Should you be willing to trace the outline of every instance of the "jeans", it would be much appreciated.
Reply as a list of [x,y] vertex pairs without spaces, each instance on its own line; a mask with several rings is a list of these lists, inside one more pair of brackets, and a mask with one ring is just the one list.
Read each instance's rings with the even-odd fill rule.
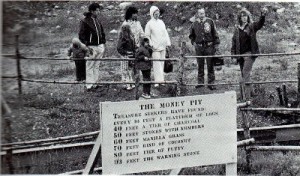
[[[250,78],[253,65],[255,61],[255,59],[250,57],[243,57],[239,59],[238,60],[238,61],[241,71],[242,78],[244,82],[250,82]],[[250,93],[251,95],[251,85],[247,84],[249,85],[245,85],[245,92],[246,98],[250,98],[251,97]],[[251,52],[245,52],[247,53],[243,53],[246,54],[251,54]]]
[[[151,69],[147,70],[141,70],[143,77],[143,81],[151,81]],[[151,84],[143,84],[143,93],[150,95]]]

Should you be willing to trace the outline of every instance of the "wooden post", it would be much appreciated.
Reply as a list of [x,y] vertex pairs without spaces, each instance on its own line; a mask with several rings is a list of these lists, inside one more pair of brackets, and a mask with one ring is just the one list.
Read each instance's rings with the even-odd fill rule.
[[[11,125],[9,117],[5,117],[6,116],[11,116],[12,111],[11,110],[4,99],[3,96],[1,96],[2,100],[2,110],[3,114],[5,114],[4,119],[3,117],[4,123],[4,138],[6,141],[6,142],[11,144],[11,131],[12,133]],[[5,160],[8,166],[8,170],[9,174],[14,174],[14,169],[12,157],[12,145],[9,145],[6,147],[10,148],[5,152],[7,152],[5,156]]]
[[[250,133],[250,126],[248,117],[248,113],[244,111],[242,113],[243,125],[244,133],[244,137],[245,139],[249,139],[251,138]],[[246,158],[246,170],[247,174],[250,174],[251,171],[250,164],[251,151],[245,146]],[[246,101],[245,88],[245,83],[243,79],[241,79],[240,82],[240,87],[241,99],[242,101]]]
[[300,101],[300,63],[298,63],[298,75],[297,73],[298,79],[298,94],[297,99],[298,105],[299,107]]
[[283,106],[284,102],[283,103],[282,91],[280,87],[278,85],[276,88],[278,95],[280,106]]
[[287,95],[286,84],[283,84],[282,87],[282,93],[284,105],[286,107],[288,107],[288,99]]
[[184,68],[184,63],[186,58],[183,56],[185,55],[187,51],[186,44],[185,42],[181,42],[180,47],[180,57],[179,57],[180,59],[179,64],[178,79],[177,83],[178,81],[177,88],[177,96],[180,96],[182,93],[183,88],[183,84]]
[[136,61],[134,59],[134,66],[133,71],[134,69],[133,73],[134,71],[135,85],[135,99],[138,100],[139,98],[139,90],[140,80],[139,73],[135,66],[136,65]]
[[20,62],[20,57],[21,59],[19,51],[19,35],[16,35],[15,42],[15,48],[16,56],[15,54],[17,67],[18,84],[18,92],[20,96],[22,93],[22,84],[21,82],[22,76]]
[[229,163],[227,164],[226,165],[226,175],[237,175],[237,163]]

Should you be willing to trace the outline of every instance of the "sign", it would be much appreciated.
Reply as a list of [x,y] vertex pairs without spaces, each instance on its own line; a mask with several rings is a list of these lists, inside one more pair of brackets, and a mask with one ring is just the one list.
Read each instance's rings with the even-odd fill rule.
[[102,168],[103,174],[122,174],[187,167],[231,163],[237,162],[237,150],[236,117],[237,113],[236,106],[236,92],[229,92],[224,94],[217,94],[169,98],[120,102],[104,102],[100,104],[101,127],[102,141]]

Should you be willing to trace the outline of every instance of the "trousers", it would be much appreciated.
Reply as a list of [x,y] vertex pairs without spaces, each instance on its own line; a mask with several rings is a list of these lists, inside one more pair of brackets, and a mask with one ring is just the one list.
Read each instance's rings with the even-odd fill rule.
[[166,51],[167,50],[163,50],[161,51],[153,51],[152,55],[153,61],[153,66],[154,80],[158,82],[163,82],[164,80],[164,61],[154,61],[157,59],[165,59]]
[[76,74],[76,81],[81,81],[86,80],[86,61],[84,60],[75,60]]
[[[128,64],[129,66],[128,61],[121,61],[121,78],[123,82],[132,82],[133,80],[133,68],[128,66]],[[121,56],[121,58],[129,58],[126,56]],[[131,85],[129,84],[128,84],[127,87]]]
[[100,59],[103,58],[104,53],[105,49],[104,43],[100,45],[96,46],[90,46],[88,47],[92,49],[92,53],[87,59],[87,60],[92,59],[99,59],[99,61],[87,61],[86,68],[86,88],[89,89],[96,85],[95,83],[99,82],[100,80]]
[[[255,61],[255,59],[251,57],[242,57],[238,59],[238,62],[240,67],[242,78],[244,82],[250,82],[251,73],[253,65]],[[246,99],[250,98],[251,96],[251,92],[252,90],[251,85],[247,84],[246,86],[245,84],[245,93]],[[243,54],[251,54],[251,52],[247,52]]]
[[[141,70],[144,82],[145,81],[151,81],[151,69],[147,70]],[[143,93],[150,95],[151,88],[151,84],[143,84]]]
[[[213,58],[197,58],[198,70],[198,84],[204,84],[204,64],[206,60],[207,67],[208,79],[208,83],[210,84],[214,83],[215,79],[214,66]],[[196,55],[198,56],[202,56],[213,55],[215,54],[215,50],[214,46],[206,46],[208,47],[200,46],[196,45],[195,47]]]

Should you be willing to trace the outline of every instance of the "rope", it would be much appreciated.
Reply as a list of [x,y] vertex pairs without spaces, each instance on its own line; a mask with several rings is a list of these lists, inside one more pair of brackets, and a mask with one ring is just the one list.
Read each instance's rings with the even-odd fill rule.
[[[40,59],[47,60],[59,61],[61,60],[66,61],[70,61],[83,60],[80,58],[74,58],[70,59],[67,57],[54,58],[50,57],[38,57],[40,56],[34,57],[28,57],[22,56],[18,59],[29,60],[42,60]],[[102,58],[100,59],[83,59],[86,61],[135,61],[135,58]],[[149,59],[149,61],[163,61],[167,60],[174,61],[180,61],[180,59],[176,58],[169,58],[167,59]],[[17,55],[13,54],[2,54],[3,57],[10,57],[12,59],[16,59],[15,56]]]
[[[135,84],[135,82],[115,82],[111,81],[103,82],[95,82],[97,83],[87,82],[88,83],[82,82],[66,81],[56,81],[42,80],[38,80],[24,79],[23,77],[22,81],[28,82],[45,83],[63,84],[95,84],[102,85],[119,84]],[[178,82],[176,81],[165,81],[161,82],[153,81],[141,81],[140,84],[175,84]]]
[[297,53],[277,53],[261,54],[249,54],[233,55],[217,55],[201,56],[183,56],[186,58],[208,58],[223,57],[246,57],[261,56],[283,56],[296,55],[300,55],[300,52],[295,52]]

